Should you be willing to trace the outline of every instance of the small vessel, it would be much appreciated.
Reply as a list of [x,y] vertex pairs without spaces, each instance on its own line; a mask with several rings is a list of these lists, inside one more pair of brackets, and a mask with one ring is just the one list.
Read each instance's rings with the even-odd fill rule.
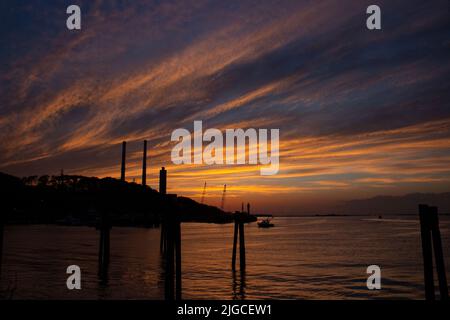
[[258,222],[258,227],[263,228],[267,228],[274,227],[274,225],[275,224],[271,223],[271,218],[265,218]]

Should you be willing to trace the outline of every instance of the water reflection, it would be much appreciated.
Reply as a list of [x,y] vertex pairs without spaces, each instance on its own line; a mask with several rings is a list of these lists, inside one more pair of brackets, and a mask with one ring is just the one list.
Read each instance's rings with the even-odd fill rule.
[[235,300],[244,300],[245,298],[246,282],[246,275],[245,268],[244,270],[240,270],[238,271],[232,270],[232,299]]
[[[183,226],[182,240],[183,246],[183,299],[337,299],[356,298],[361,299],[402,298],[423,299],[423,272],[419,220],[415,216],[410,218],[401,217],[383,221],[354,217],[330,218],[317,217],[305,218],[278,218],[276,228],[262,230],[253,224],[246,226],[246,238],[247,260],[246,273],[231,270],[231,256],[233,240],[233,225],[189,224]],[[114,228],[111,232],[111,257],[108,274],[108,282],[99,283],[98,272],[98,233],[93,228],[52,226],[8,226],[5,231],[4,254],[0,291],[14,286],[12,299],[164,299],[165,262],[159,251],[160,229]],[[372,264],[381,265],[383,272],[383,290],[375,292],[366,289],[366,267]],[[66,290],[67,265],[79,265],[82,271],[82,290]],[[444,215],[440,222],[447,271],[450,275],[450,253],[447,249],[450,242],[450,217]]]

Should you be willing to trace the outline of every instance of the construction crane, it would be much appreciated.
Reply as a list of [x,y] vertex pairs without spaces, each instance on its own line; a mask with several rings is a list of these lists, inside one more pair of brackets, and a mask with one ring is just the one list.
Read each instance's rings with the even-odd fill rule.
[[206,188],[206,181],[205,180],[203,191],[202,193],[201,204],[205,203],[204,202],[204,200]]
[[226,189],[226,183],[224,186],[222,198],[221,205],[221,209],[224,210],[225,201]]

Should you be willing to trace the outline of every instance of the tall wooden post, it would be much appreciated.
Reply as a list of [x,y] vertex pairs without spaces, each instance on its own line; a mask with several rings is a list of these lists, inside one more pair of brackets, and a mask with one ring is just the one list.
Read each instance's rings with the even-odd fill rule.
[[441,300],[448,300],[448,288],[446,276],[446,271],[444,261],[440,230],[439,228],[438,211],[437,207],[429,207],[429,211],[430,215],[429,220],[431,231],[432,236],[435,259],[436,265],[436,271],[438,276],[438,280]]
[[104,242],[104,233],[102,230],[101,224],[99,227],[100,233],[99,243],[98,262],[98,275],[101,276],[103,272],[103,264],[104,260],[103,260]]
[[[163,254],[166,251],[167,247],[167,232],[168,228],[167,223],[167,216],[163,216],[162,219],[160,239],[160,250]],[[159,184],[159,190],[160,194],[165,195],[166,195],[167,181],[167,172],[165,168],[166,167],[162,167],[160,171]]]
[[235,220],[233,240],[232,264],[232,270],[234,271],[236,267],[236,259],[237,241],[239,236],[239,248],[240,270],[243,271],[246,265],[245,248],[244,222],[243,221],[243,213],[235,212]]
[[165,263],[165,300],[171,301],[175,299],[180,301],[182,297],[182,264],[181,241],[181,223],[175,215],[171,212],[166,215],[163,223],[165,230],[165,247],[163,255]]
[[181,250],[181,223],[178,221],[176,221],[175,236],[175,241],[176,263],[176,300],[181,300],[182,296],[182,271],[181,266],[182,266],[181,262],[182,257]]
[[142,185],[145,186],[146,186],[146,174],[147,156],[147,140],[144,140],[143,158],[142,171]]
[[435,298],[434,286],[433,271],[432,251],[431,234],[428,222],[428,206],[423,205],[419,205],[419,213],[421,229],[422,252],[423,256],[424,276],[425,294],[426,300],[434,300]]
[[238,229],[238,223],[235,219],[234,226],[234,230],[233,243],[232,260],[232,269],[234,272],[236,265],[236,249],[237,245]]
[[438,219],[438,211],[437,207],[430,207],[427,205],[419,205],[419,213],[421,228],[421,234],[423,254],[425,290],[425,295],[427,300],[435,300],[435,292],[433,274],[433,249],[434,247],[434,252],[441,300],[448,300],[448,288],[444,260],[443,255],[441,238]]
[[126,163],[125,165],[126,159],[126,143],[124,140],[122,143],[122,153],[121,170],[121,181],[125,181],[125,171]]
[[239,233],[240,245],[239,243],[240,251],[240,267],[241,273],[245,268],[246,264],[245,249],[245,244],[244,227],[244,223],[241,221],[240,220],[239,227]]

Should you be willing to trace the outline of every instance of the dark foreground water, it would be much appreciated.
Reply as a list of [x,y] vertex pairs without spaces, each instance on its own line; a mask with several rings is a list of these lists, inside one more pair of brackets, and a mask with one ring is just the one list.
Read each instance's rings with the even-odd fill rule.
[[[380,220],[376,219],[351,217],[319,217],[315,218],[274,218],[275,228],[259,229],[255,223],[246,226],[247,269],[245,274],[231,272],[231,256],[233,225],[195,224],[182,225],[183,285],[183,298],[190,299],[405,299],[423,299],[423,281],[419,224],[415,217],[396,217]],[[111,262],[108,285],[101,284],[97,277],[98,234],[93,228],[52,226],[8,226],[5,231],[5,238],[1,290],[13,292],[12,299],[162,299],[164,295],[164,282],[161,258],[159,252],[159,229],[113,228],[111,234]],[[382,289],[378,291],[369,291],[366,286],[366,267],[373,264],[380,265],[382,272]],[[82,290],[69,291],[66,287],[66,267],[73,264],[79,265],[82,271]],[[450,217],[442,217],[440,221],[448,279],[450,274]]]

